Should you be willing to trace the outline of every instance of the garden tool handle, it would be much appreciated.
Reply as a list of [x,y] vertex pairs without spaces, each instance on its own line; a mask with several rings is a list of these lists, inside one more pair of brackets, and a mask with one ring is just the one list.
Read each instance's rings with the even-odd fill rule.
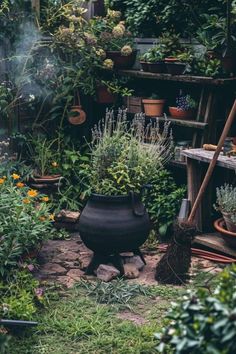
[[195,217],[198,208],[201,202],[209,182],[218,159],[220,153],[224,144],[224,142],[228,134],[234,120],[236,116],[236,98],[234,102],[234,103],[227,119],[222,133],[220,138],[216,149],[205,176],[197,196],[195,200],[190,214],[188,218],[188,223],[192,223]]

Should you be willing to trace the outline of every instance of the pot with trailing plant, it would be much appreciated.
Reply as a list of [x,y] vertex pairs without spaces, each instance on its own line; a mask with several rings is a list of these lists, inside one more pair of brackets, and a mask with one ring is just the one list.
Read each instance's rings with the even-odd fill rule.
[[159,117],[163,116],[165,101],[165,99],[161,99],[159,95],[157,94],[153,94],[148,98],[141,99],[144,106],[144,111],[146,115],[146,116],[155,117]]
[[147,71],[155,73],[165,73],[166,71],[165,61],[164,60],[165,56],[164,47],[160,44],[151,48],[145,53],[141,56],[140,61],[141,66],[143,70],[143,71]]
[[95,253],[86,273],[93,273],[100,263],[108,263],[109,259],[123,274],[123,265],[119,253],[129,251],[141,255],[139,248],[146,240],[150,231],[150,221],[146,210],[141,200],[142,192],[154,174],[170,157],[172,146],[172,140],[167,135],[163,136],[160,132],[158,124],[152,125],[152,143],[144,145],[145,137],[150,134],[151,125],[145,126],[145,116],[138,114],[134,119],[130,126],[127,120],[126,111],[119,111],[116,118],[113,112],[108,111],[105,120],[101,121],[93,130],[93,139],[91,145],[91,163],[90,184],[92,188],[92,193],[79,219],[79,233],[86,246]]
[[177,96],[176,101],[176,106],[170,106],[169,108],[170,116],[177,119],[194,119],[195,114],[196,114],[197,103],[188,93],[187,95],[183,94],[181,89],[179,96]]
[[58,139],[51,140],[41,135],[35,136],[30,136],[27,142],[27,153],[29,162],[31,163],[34,169],[34,173],[30,180],[31,186],[37,189],[41,190],[46,193],[52,189],[56,189],[60,181],[61,177],[59,171],[59,167],[58,162],[59,156],[57,151],[58,143]]

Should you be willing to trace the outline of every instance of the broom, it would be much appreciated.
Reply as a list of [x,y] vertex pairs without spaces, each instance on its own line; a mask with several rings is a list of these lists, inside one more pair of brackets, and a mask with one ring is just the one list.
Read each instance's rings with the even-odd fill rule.
[[187,220],[177,221],[174,225],[172,239],[168,247],[165,255],[161,259],[157,265],[156,270],[155,278],[158,282],[168,284],[184,284],[188,279],[188,274],[191,263],[191,244],[194,237],[197,233],[197,229],[194,221],[197,210],[201,202],[215,167],[216,163],[225,141],[236,115],[236,100],[235,100],[229,115],[227,119],[216,149],[196,198],[189,216]]

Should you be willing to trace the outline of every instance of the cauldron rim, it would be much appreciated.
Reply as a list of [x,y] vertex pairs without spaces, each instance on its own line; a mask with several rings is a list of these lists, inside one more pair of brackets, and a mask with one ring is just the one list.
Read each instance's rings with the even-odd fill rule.
[[123,195],[107,195],[95,193],[91,193],[90,197],[89,199],[93,201],[111,202],[114,202],[123,203],[131,201],[131,196],[129,194]]

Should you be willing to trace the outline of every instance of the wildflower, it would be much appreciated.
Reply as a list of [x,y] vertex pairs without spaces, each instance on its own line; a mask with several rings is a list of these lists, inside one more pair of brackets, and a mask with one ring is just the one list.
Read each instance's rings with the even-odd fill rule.
[[27,194],[29,197],[36,197],[38,194],[39,193],[35,190],[32,189],[28,191]]
[[49,220],[54,221],[55,221],[55,214],[50,214],[49,216]]
[[126,45],[122,47],[121,50],[121,55],[124,56],[130,56],[128,55],[132,54],[132,48],[128,45]]
[[49,197],[47,196],[45,196],[41,198],[41,201],[46,202],[50,201],[49,200]]
[[0,184],[2,184],[6,181],[5,180],[4,178],[0,178]]
[[27,268],[30,272],[33,272],[35,268],[33,264],[29,264],[28,263]]
[[74,15],[73,15],[69,17],[69,20],[72,22],[77,23],[81,21],[81,18]]
[[23,188],[24,187],[24,183],[20,182],[19,182],[15,185],[19,188]]
[[105,59],[103,63],[103,67],[107,69],[112,70],[114,66],[114,62],[110,59]]
[[24,204],[30,204],[30,200],[28,198],[24,198],[23,201]]
[[36,296],[38,300],[42,300],[43,298],[44,293],[44,289],[42,288],[37,288],[33,291],[35,292],[35,296]]
[[35,95],[31,94],[29,94],[28,102],[31,102],[35,100]]
[[112,31],[112,33],[115,38],[119,38],[123,37],[124,33],[124,27],[122,25],[118,25],[114,27]]
[[39,219],[41,221],[45,221],[47,219],[43,216],[40,216]]
[[101,58],[104,59],[106,58],[106,53],[103,49],[100,49],[96,50],[96,55]]
[[53,161],[51,165],[54,167],[58,167],[58,163],[55,161]]
[[94,35],[89,33],[85,33],[85,40],[87,45],[91,45],[92,46],[97,44],[97,40],[95,36]]
[[5,176],[1,177],[5,180],[8,178]]
[[116,11],[114,10],[108,9],[108,13],[107,14],[110,19],[120,19],[121,15],[121,12],[120,11]]
[[106,31],[102,32],[101,33],[100,38],[102,41],[107,42],[111,40],[112,38],[112,34]]
[[10,176],[15,180],[20,179],[20,175],[19,175],[15,173],[14,173]]

